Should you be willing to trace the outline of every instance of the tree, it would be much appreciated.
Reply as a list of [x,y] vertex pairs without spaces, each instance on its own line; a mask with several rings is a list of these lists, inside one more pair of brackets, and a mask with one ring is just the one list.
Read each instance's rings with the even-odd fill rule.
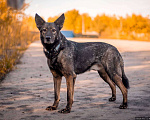
[[105,30],[109,25],[109,21],[110,23],[109,17],[104,14],[103,15],[99,16],[101,15],[98,15],[94,18],[93,23],[93,30],[94,30],[99,33],[99,37],[104,30],[105,32]]
[[84,32],[91,31],[92,31],[91,26],[92,28],[92,20],[90,16],[86,13],[82,14],[82,26],[83,26],[85,27],[81,29],[85,29],[83,30]]
[[76,33],[82,32],[79,30],[81,27],[82,21],[78,10],[72,9],[74,10],[67,11],[65,14],[65,20],[64,25],[64,29],[68,30],[72,30]]

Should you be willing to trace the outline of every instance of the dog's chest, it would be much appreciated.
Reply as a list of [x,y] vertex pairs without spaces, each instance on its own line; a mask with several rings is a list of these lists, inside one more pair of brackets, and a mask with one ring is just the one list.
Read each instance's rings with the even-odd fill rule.
[[48,58],[48,63],[49,67],[53,69],[58,70],[60,71],[61,69],[59,68],[62,68],[61,59],[62,51],[60,51],[60,53],[56,56],[49,59]]
[[57,62],[57,59],[56,62],[54,62],[49,59],[48,60],[48,64],[49,68],[54,70],[57,71],[61,72],[61,68],[62,68],[61,64]]

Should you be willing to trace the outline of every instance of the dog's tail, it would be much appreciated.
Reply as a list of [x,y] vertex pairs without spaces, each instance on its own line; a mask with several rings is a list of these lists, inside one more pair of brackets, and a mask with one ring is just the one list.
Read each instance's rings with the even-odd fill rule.
[[130,88],[129,83],[129,81],[125,74],[124,69],[122,69],[122,81],[125,87],[128,89]]
[[125,74],[124,69],[124,63],[122,58],[120,54],[120,62],[121,64],[120,68],[121,66],[122,76],[122,81],[125,87],[128,89],[130,88],[129,83],[129,81]]

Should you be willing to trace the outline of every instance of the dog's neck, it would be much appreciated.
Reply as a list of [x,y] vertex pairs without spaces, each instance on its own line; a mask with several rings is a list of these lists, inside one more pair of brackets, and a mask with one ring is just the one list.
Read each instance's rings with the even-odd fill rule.
[[58,43],[54,45],[50,48],[47,49],[46,47],[43,47],[44,51],[48,53],[57,52],[58,52],[61,46],[60,45],[61,43],[59,41]]

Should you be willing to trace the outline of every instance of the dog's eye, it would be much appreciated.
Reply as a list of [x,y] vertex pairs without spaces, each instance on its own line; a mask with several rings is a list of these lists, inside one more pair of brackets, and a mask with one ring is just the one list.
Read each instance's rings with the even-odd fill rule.
[[46,29],[44,27],[43,31],[46,32]]
[[52,29],[52,32],[56,32],[56,30],[54,29]]

